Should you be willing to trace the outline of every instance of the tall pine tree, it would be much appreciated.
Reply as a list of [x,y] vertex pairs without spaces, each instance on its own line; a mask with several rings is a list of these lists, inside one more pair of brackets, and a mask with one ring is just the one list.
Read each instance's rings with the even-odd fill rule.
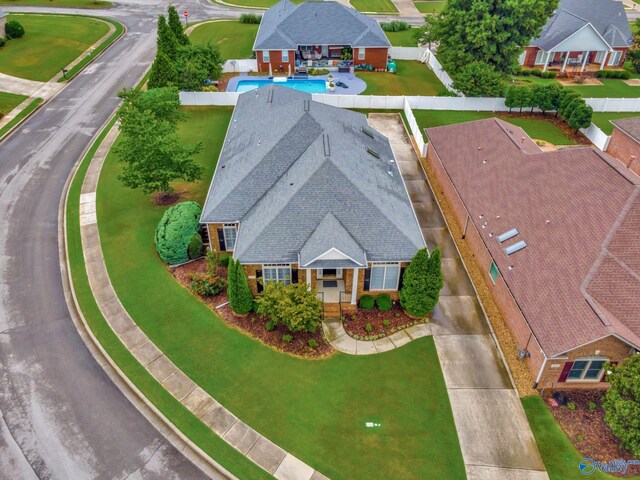
[[188,45],[191,43],[186,35],[185,35],[180,18],[176,9],[172,4],[168,8],[168,25],[173,33],[175,38],[180,45]]
[[166,54],[169,59],[173,61],[177,60],[178,47],[178,43],[171,29],[167,23],[166,18],[161,14],[158,19],[157,34],[157,54],[163,53]]
[[177,84],[177,72],[172,62],[164,52],[159,51],[152,65],[148,82],[148,88],[151,89],[170,86]]
[[229,263],[228,286],[228,294],[230,305],[234,313],[245,315],[251,311],[253,306],[253,297],[243,268],[240,263],[240,261],[231,259]]

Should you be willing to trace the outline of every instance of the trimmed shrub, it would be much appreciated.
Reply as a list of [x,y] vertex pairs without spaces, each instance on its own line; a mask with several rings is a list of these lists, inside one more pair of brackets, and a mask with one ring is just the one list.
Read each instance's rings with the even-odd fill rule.
[[5,32],[7,39],[13,39],[22,37],[25,33],[25,29],[18,21],[12,20],[6,23],[5,28]]
[[3,38],[0,38],[0,47],[1,47],[5,46],[6,42],[7,41]]
[[228,291],[229,302],[233,312],[242,315],[248,314],[253,309],[253,297],[243,268],[238,260],[234,261],[232,259],[229,263],[228,273],[227,277],[229,286]]
[[190,201],[186,201],[178,204],[166,210],[156,229],[154,241],[158,254],[163,261],[171,265],[183,263],[189,259],[188,249],[192,239],[198,232],[200,225],[199,219],[201,214],[201,208],[196,202]]
[[410,315],[418,317],[423,317],[432,311],[438,300],[440,291],[443,287],[443,283],[441,267],[441,254],[439,249],[435,249],[430,256],[426,248],[424,248],[418,251],[405,271],[402,279],[403,285],[400,294],[400,302],[402,306]]
[[315,332],[322,320],[322,303],[316,298],[317,292],[307,287],[306,283],[294,283],[287,285],[277,282],[267,282],[263,292],[256,300],[258,304],[257,313],[262,316],[268,317],[278,325],[283,325],[291,332],[305,331],[311,333]]
[[314,339],[309,339],[307,343],[309,347],[314,348],[316,348],[318,346],[318,342]]
[[541,70],[537,69],[533,69],[532,71],[532,75],[540,77],[543,72]]
[[599,78],[604,78],[606,75],[606,71],[602,70],[598,70],[596,73],[596,77]]
[[226,282],[225,279],[216,275],[210,275],[202,273],[196,273],[191,276],[190,289],[196,294],[203,297],[210,296],[215,296],[222,292],[226,286]]
[[391,322],[389,321],[391,320],[385,319],[384,318],[383,323],[382,321],[384,327],[389,327]]
[[364,295],[360,298],[359,303],[359,307],[363,309],[364,310],[371,310],[373,309],[375,304],[375,300],[373,296],[369,295]]
[[386,294],[381,294],[383,295],[379,295],[376,299],[376,305],[379,311],[384,312],[391,310],[392,306],[393,306],[392,301],[390,296]]
[[364,328],[365,328],[365,329],[368,333],[372,332],[373,329],[371,324],[369,323],[367,323]]
[[568,402],[567,405],[566,405],[569,410],[575,411],[576,409],[577,408],[575,403],[573,402]]
[[260,24],[261,22],[261,15],[259,15],[251,13],[245,13],[241,15],[239,19],[240,23],[249,24]]
[[219,255],[219,263],[223,266],[227,267],[229,264],[231,257],[231,256],[228,252],[224,252]]
[[194,259],[202,257],[203,243],[202,239],[199,233],[193,234],[193,236],[189,244],[188,249],[188,254],[190,259]]
[[625,360],[622,365],[612,365],[608,364],[604,367],[607,371],[606,381],[612,386],[605,393],[602,403],[605,413],[605,421],[611,428],[613,432],[621,441],[622,446],[632,452],[636,457],[640,456],[640,381],[640,355],[633,355]]
[[328,69],[320,68],[309,68],[308,70],[308,74],[312,76],[326,75],[330,72],[329,71]]
[[398,20],[394,20],[389,22],[381,22],[380,25],[383,31],[392,32],[398,32],[408,30],[411,26],[406,22]]
[[268,331],[272,331],[276,328],[276,324],[272,321],[267,321],[265,324],[265,329]]
[[597,404],[593,402],[589,402],[588,405],[589,410],[595,410],[597,408]]
[[548,72],[549,74],[549,78],[556,78],[558,72],[554,71],[550,71]]
[[287,343],[288,343],[292,342],[293,338],[293,336],[289,334],[285,334],[282,336],[282,340]]
[[522,69],[521,71],[521,75],[524,76],[530,76],[532,72],[532,70],[530,69]]
[[631,78],[631,73],[628,71],[620,71],[621,75],[620,78],[624,80],[627,80]]

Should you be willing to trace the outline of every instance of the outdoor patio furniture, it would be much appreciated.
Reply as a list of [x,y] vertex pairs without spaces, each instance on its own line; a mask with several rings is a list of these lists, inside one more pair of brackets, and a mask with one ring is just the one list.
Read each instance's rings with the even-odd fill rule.
[[320,52],[313,52],[313,54],[316,60],[321,60],[322,57],[322,53]]

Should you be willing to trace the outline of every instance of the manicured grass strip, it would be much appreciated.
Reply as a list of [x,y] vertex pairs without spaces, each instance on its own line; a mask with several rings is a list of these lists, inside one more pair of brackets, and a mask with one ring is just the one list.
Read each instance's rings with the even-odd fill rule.
[[[538,445],[542,457],[551,480],[573,480],[584,477],[579,468],[579,464],[583,457],[575,448],[569,439],[548,410],[542,399],[538,396],[530,396],[522,398],[522,403]],[[616,477],[597,471],[585,478],[600,480],[612,480]],[[634,480],[640,478],[636,476]]]
[[[578,85],[564,85],[564,88],[568,88],[577,91],[583,98],[635,98],[640,96],[640,86],[633,86],[627,85],[622,79],[609,79],[599,78],[603,85],[580,86]],[[552,82],[558,82],[553,79],[543,79],[533,75],[528,76],[516,76],[515,78],[519,84],[530,84],[539,83],[546,84]]]
[[417,41],[413,37],[415,30],[410,28],[406,30],[398,32],[384,32],[387,37],[389,41],[393,46],[410,47],[417,47]]
[[4,127],[0,128],[0,140],[17,124],[37,109],[39,105],[43,102],[44,99],[38,98],[33,101],[8,123]]
[[63,76],[57,81],[63,82],[74,77],[78,73],[88,64],[91,62],[101,53],[121,36],[124,31],[124,27],[121,23],[108,19],[104,19],[105,21],[114,25],[115,31],[107,39],[94,49],[92,53],[84,58],[66,73],[66,80]]
[[27,96],[5,92],[0,92],[0,117],[6,115],[21,103],[28,98]]
[[[263,8],[267,9],[276,4],[280,0],[224,0],[224,3],[234,5],[239,7],[243,7],[245,6]],[[298,4],[305,0],[291,0],[292,2]],[[210,0],[214,3],[221,3],[214,0]]]
[[447,91],[444,86],[427,65],[417,61],[405,60],[396,60],[397,70],[397,74],[386,73],[382,72],[357,72],[357,76],[367,83],[367,87],[362,95],[418,95],[429,96],[443,94]]
[[79,199],[83,179],[92,157],[114,121],[113,119],[109,125],[100,135],[86,155],[70,187],[68,203],[66,208],[67,218],[66,230],[67,234],[69,262],[75,292],[84,315],[93,333],[111,357],[127,376],[160,411],[186,435],[203,450],[232,473],[240,478],[267,479],[272,477],[232,448],[185,408],[154,379],[126,348],[120,341],[107,323],[96,304],[87,279],[81,243],[79,220]]
[[387,12],[395,13],[399,12],[391,0],[351,0],[350,3],[352,7],[361,12]]
[[35,81],[48,81],[79,56],[88,48],[108,32],[108,26],[102,21],[91,17],[34,14],[10,14],[8,20],[18,20],[24,27],[26,32],[23,38],[9,40],[0,50],[0,71],[6,74]]
[[55,7],[78,8],[84,8],[93,9],[110,7],[112,3],[107,1],[97,0],[0,0],[0,5],[17,6],[40,6]]
[[640,116],[640,112],[603,112],[599,113],[594,113],[592,118],[592,122],[602,130],[605,134],[610,135],[613,133],[614,125],[609,121],[616,120],[631,117]]
[[[323,360],[303,360],[275,351],[229,326],[174,280],[155,252],[152,239],[155,228],[166,207],[157,207],[141,192],[124,188],[117,177],[122,167],[111,154],[102,169],[97,195],[97,212],[103,249],[110,277],[126,309],[155,344],[192,379],[243,421],[274,442],[333,480],[363,478],[443,478],[455,480],[465,478],[465,471],[444,381],[432,338],[423,338],[386,354],[358,357],[337,353]],[[175,185],[184,200],[193,199],[202,202],[207,192],[232,110],[221,108],[187,108],[188,121],[181,125],[180,134],[185,142],[204,141],[203,150],[195,159],[205,168],[205,175],[199,183]],[[366,422],[380,423],[381,427],[367,428]]]
[[193,44],[203,44],[209,42],[219,47],[223,59],[246,59],[251,58],[253,45],[258,29],[259,25],[247,24],[240,23],[239,21],[217,21],[219,22],[203,23],[193,30],[189,36]]
[[446,5],[446,1],[417,1],[413,3],[417,9],[422,13],[430,14],[431,13],[437,13],[442,11]]

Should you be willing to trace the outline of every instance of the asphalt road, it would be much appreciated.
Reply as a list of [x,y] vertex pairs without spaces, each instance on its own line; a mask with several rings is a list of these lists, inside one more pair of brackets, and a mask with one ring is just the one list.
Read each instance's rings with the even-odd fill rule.
[[[91,479],[95,478],[198,479],[205,476],[167,441],[126,398],[90,354],[74,326],[65,302],[59,265],[58,240],[58,211],[65,184],[76,162],[120,102],[114,93],[124,86],[131,87],[138,81],[153,58],[155,47],[155,23],[158,12],[166,10],[166,5],[140,0],[131,0],[106,11],[91,11],[90,14],[116,18],[128,27],[127,33],[0,146],[0,479]],[[196,2],[176,5],[181,10],[188,9],[193,20],[237,14]],[[48,9],[44,11],[70,12],[64,9]],[[23,11],[39,9],[19,8]]]

